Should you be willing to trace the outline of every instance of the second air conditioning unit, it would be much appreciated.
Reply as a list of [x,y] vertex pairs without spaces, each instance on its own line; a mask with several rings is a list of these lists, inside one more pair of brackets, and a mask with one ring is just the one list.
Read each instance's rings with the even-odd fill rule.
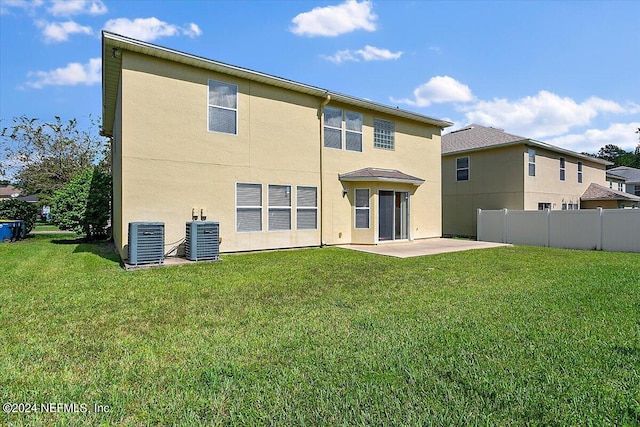
[[208,260],[219,260],[219,223],[211,221],[192,221],[186,223],[185,255],[188,259],[193,261]]

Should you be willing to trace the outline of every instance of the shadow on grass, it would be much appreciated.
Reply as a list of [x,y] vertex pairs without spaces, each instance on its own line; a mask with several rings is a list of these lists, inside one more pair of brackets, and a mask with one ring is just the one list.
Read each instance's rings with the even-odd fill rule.
[[83,237],[78,238],[62,239],[54,239],[50,242],[57,245],[77,245],[74,249],[73,253],[90,253],[118,264],[122,263],[119,256],[112,241],[108,240],[90,240]]

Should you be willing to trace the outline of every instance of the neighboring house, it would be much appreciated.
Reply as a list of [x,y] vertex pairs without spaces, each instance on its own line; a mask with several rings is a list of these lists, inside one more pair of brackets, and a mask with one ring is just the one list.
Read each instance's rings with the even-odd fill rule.
[[581,197],[581,208],[585,209],[594,208],[612,209],[627,208],[638,208],[640,197],[621,191],[616,190],[594,183],[592,183]]
[[606,180],[610,189],[617,190],[617,191],[626,192],[626,178],[620,175],[613,173],[608,169],[606,172]]
[[1,186],[0,184],[0,201],[7,199],[9,199],[16,198],[20,196],[20,190],[19,190],[11,185],[6,184],[2,184]]
[[606,186],[605,169],[610,162],[584,155],[532,139],[510,134],[498,129],[473,124],[442,136],[443,229],[443,235],[476,236],[477,209],[506,209],[521,210],[552,209],[579,209],[581,197],[592,182]]
[[625,187],[623,191],[636,196],[640,196],[640,169],[638,169],[626,166],[620,166],[615,168],[609,169],[607,172],[608,178],[610,175],[623,178],[625,182]]
[[165,243],[174,245],[185,237],[185,222],[201,218],[220,222],[221,251],[226,252],[355,243],[372,244],[390,240],[407,240],[442,236],[441,215],[440,132],[451,123],[285,79],[199,57],[103,31],[103,135],[113,136],[113,238],[122,258],[127,258],[128,223],[140,221],[165,222]]

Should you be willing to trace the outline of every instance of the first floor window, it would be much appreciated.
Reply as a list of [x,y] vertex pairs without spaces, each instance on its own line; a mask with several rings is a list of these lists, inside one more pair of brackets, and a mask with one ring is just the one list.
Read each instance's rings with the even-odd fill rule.
[[209,91],[208,100],[208,131],[232,134],[237,134],[237,100],[238,86],[231,84],[212,80],[208,80],[208,87]]
[[551,203],[538,203],[538,210],[544,210],[551,209]]
[[370,214],[369,189],[355,189],[355,229],[368,229],[370,222]]
[[270,231],[289,230],[291,229],[291,187],[287,185],[269,185],[268,188],[269,201],[268,220],[268,228]]
[[296,198],[297,208],[296,214],[297,230],[312,230],[317,229],[317,219],[318,215],[317,200],[317,187],[297,186],[297,196]]
[[469,181],[469,157],[456,158],[456,181]]
[[236,215],[237,221],[236,230],[240,232],[262,231],[262,184],[237,183],[236,186]]
[[382,149],[394,150],[395,146],[394,135],[395,137],[394,122],[380,119],[374,118],[374,147]]
[[566,202],[562,202],[562,210],[567,210],[568,208],[568,204]]

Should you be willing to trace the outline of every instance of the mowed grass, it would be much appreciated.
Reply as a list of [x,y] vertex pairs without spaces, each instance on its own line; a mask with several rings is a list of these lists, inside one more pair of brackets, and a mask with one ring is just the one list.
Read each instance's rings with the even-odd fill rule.
[[[381,425],[640,425],[640,254],[576,251],[528,247],[500,248],[407,259],[397,259],[333,248],[324,248],[223,256],[223,262],[125,272],[105,245],[53,243],[66,236],[38,236],[23,242],[0,245],[0,402],[86,404],[88,411],[0,415],[0,425]],[[93,404],[109,406],[108,412],[94,413]]]

